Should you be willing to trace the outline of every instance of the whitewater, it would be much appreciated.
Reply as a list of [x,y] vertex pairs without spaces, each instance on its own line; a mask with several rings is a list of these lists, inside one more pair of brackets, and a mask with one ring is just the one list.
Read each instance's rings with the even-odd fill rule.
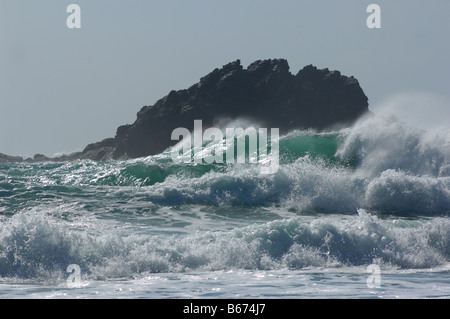
[[[279,169],[275,174],[264,175],[257,164],[177,164],[172,160],[170,149],[158,155],[126,161],[93,162],[88,160],[58,163],[32,163],[0,164],[0,298],[412,298],[450,298],[450,133],[448,129],[424,130],[411,127],[395,119],[371,114],[351,127],[328,132],[296,131],[279,137]],[[368,284],[370,264],[380,268],[380,284],[377,288]],[[77,265],[79,269],[76,288],[69,284],[68,265]]]

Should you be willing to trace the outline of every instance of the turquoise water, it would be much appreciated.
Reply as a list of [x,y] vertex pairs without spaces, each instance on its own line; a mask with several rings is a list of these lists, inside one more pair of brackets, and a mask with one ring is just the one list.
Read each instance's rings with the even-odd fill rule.
[[[262,175],[257,164],[174,164],[169,151],[142,159],[105,162],[79,161],[67,163],[0,164],[0,298],[106,298],[110,297],[179,298],[270,298],[450,298],[450,240],[450,135],[448,131],[426,132],[410,128],[399,122],[373,117],[357,123],[354,127],[329,133],[293,132],[280,138],[280,167],[274,175]],[[380,287],[370,288],[367,283],[369,265],[380,266]],[[78,265],[80,270],[76,288],[69,284],[68,265]]]

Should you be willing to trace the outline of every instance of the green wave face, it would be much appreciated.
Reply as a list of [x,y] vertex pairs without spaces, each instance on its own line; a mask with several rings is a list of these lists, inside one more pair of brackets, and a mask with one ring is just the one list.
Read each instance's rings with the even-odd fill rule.
[[[0,277],[39,280],[63,278],[68,264],[78,264],[90,278],[131,278],[146,273],[249,269],[302,269],[306,267],[361,267],[375,261],[383,265],[405,269],[448,267],[450,223],[450,147],[450,135],[446,132],[431,134],[407,129],[399,123],[368,121],[347,130],[329,133],[298,131],[279,137],[279,169],[273,174],[261,174],[260,164],[214,163],[175,163],[170,149],[158,155],[124,161],[95,162],[86,160],[62,163],[0,164]],[[203,147],[208,151],[215,146],[206,142]]]
[[[394,215],[429,214],[448,215],[450,211],[450,155],[447,148],[443,147],[450,140],[447,132],[431,135],[408,129],[399,124],[372,120],[356,126],[350,130],[327,133],[296,131],[280,137],[279,142],[279,169],[275,174],[261,175],[260,163],[193,163],[176,163],[172,158],[171,148],[158,155],[133,160],[103,162],[83,161],[63,163],[25,164],[0,165],[0,200],[3,214],[12,214],[26,207],[56,200],[68,200],[84,201],[93,197],[109,196],[111,189],[120,201],[139,200],[161,207],[183,205],[203,205],[215,207],[230,205],[234,207],[280,207],[290,211],[332,213],[352,213],[361,208]],[[211,151],[213,144],[205,143],[202,150]]]
[[298,133],[287,135],[280,140],[280,156],[283,163],[290,163],[302,157],[308,156],[313,159],[320,158],[330,162],[331,163],[337,163],[338,161],[335,155],[339,147],[341,137],[339,133],[317,134],[301,132],[296,132]]

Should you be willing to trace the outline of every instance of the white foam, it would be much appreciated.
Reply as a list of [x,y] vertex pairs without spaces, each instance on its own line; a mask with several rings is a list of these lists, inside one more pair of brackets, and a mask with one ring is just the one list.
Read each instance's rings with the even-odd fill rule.
[[2,277],[41,280],[59,280],[66,277],[65,270],[69,264],[79,264],[84,279],[103,279],[131,278],[149,273],[230,270],[243,269],[288,269],[352,267],[359,267],[374,263],[389,269],[428,269],[447,265],[450,257],[450,223],[447,219],[437,218],[430,220],[383,220],[360,209],[357,216],[332,215],[319,217],[309,220],[298,217],[251,225],[232,230],[212,231],[166,236],[144,235],[130,235],[130,227],[109,227],[100,220],[94,220],[97,230],[75,227],[43,213],[23,213],[13,216],[9,222],[2,222],[3,231],[0,236],[0,268]]

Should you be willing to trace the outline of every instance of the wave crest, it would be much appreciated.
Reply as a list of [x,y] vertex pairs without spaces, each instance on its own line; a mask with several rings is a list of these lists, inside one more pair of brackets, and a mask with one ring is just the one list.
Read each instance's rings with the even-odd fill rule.
[[302,269],[312,267],[359,267],[374,263],[389,269],[419,269],[446,266],[450,257],[450,221],[440,218],[428,221],[408,220],[383,220],[360,209],[357,216],[321,217],[309,221],[299,218],[294,218],[253,225],[226,231],[167,237],[129,235],[125,236],[114,229],[92,232],[70,228],[67,224],[52,220],[43,214],[22,214],[14,216],[0,236],[0,277],[40,280],[60,280],[67,277],[65,270],[69,264],[78,264],[85,278],[101,279],[116,278],[129,278],[147,273],[227,270],[232,269]]

